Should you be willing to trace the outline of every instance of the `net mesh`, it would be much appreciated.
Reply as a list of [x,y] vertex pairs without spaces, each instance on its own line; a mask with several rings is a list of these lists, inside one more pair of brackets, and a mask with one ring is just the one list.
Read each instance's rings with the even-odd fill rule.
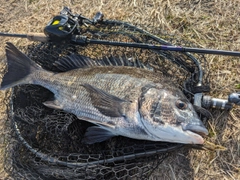
[[[62,111],[46,108],[42,103],[51,97],[52,93],[44,88],[34,85],[22,85],[13,89],[9,111],[10,131],[7,140],[7,144],[5,152],[5,168],[12,177],[18,179],[130,179],[147,179],[163,160],[176,150],[179,150],[184,145],[169,143],[143,141],[120,137],[115,137],[103,142],[90,145],[86,145],[81,142],[86,129],[93,124],[80,120],[73,115]],[[45,69],[57,72],[60,71],[52,64],[60,59],[60,57],[75,53],[87,56],[95,60],[111,56],[124,56],[134,59],[138,59],[147,66],[168,76],[184,91],[189,99],[192,97],[191,89],[197,82],[199,69],[194,62],[196,58],[203,66],[203,71],[207,72],[207,67],[205,61],[204,56],[198,55],[193,56],[185,53],[135,48],[110,46],[98,44],[85,46],[80,46],[74,45],[68,42],[56,43],[34,43],[27,47],[20,47],[30,58],[39,64]],[[94,26],[85,27],[81,28],[82,34],[90,38],[126,42],[138,42],[159,45],[165,44],[184,45],[190,46],[190,44],[179,40],[173,36],[165,34],[158,30],[151,31],[153,28],[145,27],[149,32],[145,31],[134,26],[116,21],[103,21],[105,22]],[[205,84],[209,84],[205,74],[203,81]],[[151,34],[157,34],[157,37]]]

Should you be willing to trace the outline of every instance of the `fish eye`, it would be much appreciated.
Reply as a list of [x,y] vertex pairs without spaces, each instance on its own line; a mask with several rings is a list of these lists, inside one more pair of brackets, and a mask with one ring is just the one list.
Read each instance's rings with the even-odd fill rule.
[[179,109],[184,110],[187,108],[187,103],[184,102],[180,100],[177,100],[175,104]]

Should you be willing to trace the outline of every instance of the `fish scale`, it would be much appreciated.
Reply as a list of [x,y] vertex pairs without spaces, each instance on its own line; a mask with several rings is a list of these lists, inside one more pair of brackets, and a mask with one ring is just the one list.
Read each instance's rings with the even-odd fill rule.
[[[145,69],[139,67],[144,67],[144,64],[138,67],[101,65],[104,63],[95,63],[89,58],[79,55],[73,55],[64,57],[55,64],[66,72],[56,73],[48,71],[43,69],[22,53],[11,43],[7,43],[6,52],[8,68],[8,72],[4,75],[1,86],[1,90],[24,84],[36,84],[44,87],[54,93],[55,100],[43,102],[47,107],[60,109],[74,114],[80,119],[93,123],[98,126],[92,126],[88,128],[83,138],[83,142],[90,144],[104,141],[114,136],[119,135],[142,140],[161,141],[196,144],[202,144],[204,141],[202,135],[208,133],[191,104],[180,90],[166,77],[161,74]],[[120,64],[130,65],[135,63],[124,62]],[[113,56],[108,61],[118,61]],[[120,58],[125,62],[128,58]],[[119,64],[111,62],[110,64]],[[79,62],[84,61],[84,63]]]
[[[74,70],[70,72],[56,74],[47,76],[43,74],[35,83],[44,87],[45,87],[54,93],[56,98],[64,110],[74,114],[79,117],[85,116],[92,119],[101,120],[101,122],[107,122],[112,121],[112,118],[104,116],[92,105],[91,100],[87,91],[80,85],[87,83],[108,92],[113,95],[117,96],[121,98],[126,98],[126,89],[129,93],[130,89],[132,91],[130,100],[137,101],[138,97],[141,92],[141,87],[146,84],[152,82],[141,79],[137,79],[128,75],[110,74],[98,74],[91,76],[92,69],[90,68],[85,70],[84,74],[78,70]],[[75,77],[82,77],[80,78],[75,78],[75,81],[71,80]],[[75,99],[72,99],[73,95],[77,95]],[[107,72],[108,68],[104,67]],[[40,75],[37,73],[36,78]],[[52,74],[52,72],[48,72],[46,73]],[[69,82],[72,84],[69,87]],[[103,67],[99,67],[100,70]],[[135,70],[132,67],[131,70]],[[90,74],[89,76],[86,74]]]

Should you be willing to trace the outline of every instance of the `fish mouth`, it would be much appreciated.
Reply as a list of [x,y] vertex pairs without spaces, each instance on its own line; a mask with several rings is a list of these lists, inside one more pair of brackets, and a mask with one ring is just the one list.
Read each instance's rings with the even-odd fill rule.
[[195,144],[203,144],[204,142],[203,136],[204,137],[208,135],[208,131],[203,124],[202,121],[199,120],[188,124],[182,124],[182,130],[186,132],[188,135],[192,137],[192,143]]
[[204,140],[202,136],[197,133],[196,133],[192,131],[186,130],[187,131],[183,131],[190,137],[191,137],[191,140],[186,143],[188,144],[203,144],[204,142]]
[[201,136],[203,136],[203,137],[208,135],[208,131],[204,126],[203,124],[188,124],[185,126],[183,126],[183,130],[186,131],[191,131],[193,133],[197,134]]

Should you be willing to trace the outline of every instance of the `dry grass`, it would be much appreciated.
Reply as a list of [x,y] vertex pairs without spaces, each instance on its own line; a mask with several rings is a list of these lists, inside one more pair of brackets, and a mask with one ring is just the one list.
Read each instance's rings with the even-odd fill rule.
[[[105,18],[122,20],[130,22],[134,24],[142,24],[161,29],[169,33],[177,34],[180,38],[194,43],[201,47],[231,50],[240,50],[240,38],[239,34],[240,26],[239,11],[240,2],[237,0],[180,0],[150,0],[146,1],[136,0],[129,1],[129,0],[120,1],[116,0],[109,1],[105,0],[86,0],[82,1],[70,0],[66,1],[48,0],[23,0],[17,1],[15,0],[1,1],[0,14],[0,31],[16,33],[42,32],[43,28],[51,17],[59,13],[63,6],[70,6],[75,12],[79,12],[88,17],[92,17],[96,12],[100,10],[105,14]],[[151,179],[193,179],[240,179],[240,107],[236,107],[230,112],[213,111],[214,119],[209,122],[210,135],[207,140],[229,148],[223,152],[213,152],[193,150],[186,154],[180,153],[164,162]],[[230,92],[237,91],[235,85],[240,83],[240,58],[212,55],[207,55],[206,57],[209,63],[211,72],[211,95],[221,98],[227,97]],[[6,132],[3,129],[6,118],[5,112],[6,106],[2,102],[0,112],[1,112],[0,125],[0,177],[7,177],[2,167],[3,163],[4,139],[2,138]],[[16,46],[29,44],[27,40],[12,38],[1,38],[0,57],[4,56],[4,46],[6,41],[12,41]],[[0,98],[3,99],[8,95],[4,92],[0,92]]]

